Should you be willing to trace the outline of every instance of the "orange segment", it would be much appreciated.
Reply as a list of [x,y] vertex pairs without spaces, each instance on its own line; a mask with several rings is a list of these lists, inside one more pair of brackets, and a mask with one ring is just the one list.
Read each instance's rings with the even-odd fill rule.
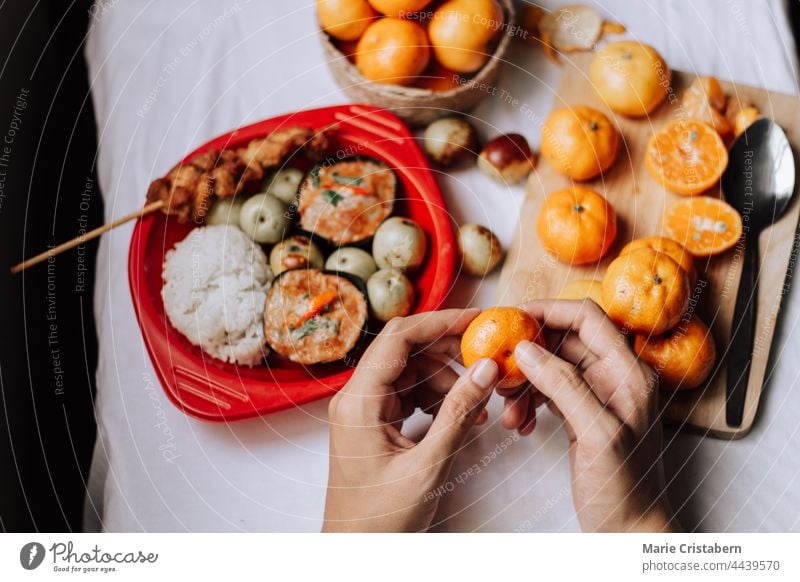
[[708,189],[719,180],[728,163],[728,153],[719,134],[710,126],[698,120],[678,120],[670,122],[650,138],[645,153],[645,164],[652,177],[670,191],[684,195],[695,195]]
[[705,196],[676,201],[667,207],[664,218],[664,231],[670,237],[681,243],[694,257],[704,257],[718,254],[734,246],[739,240],[742,234],[742,218],[733,207],[721,200]]

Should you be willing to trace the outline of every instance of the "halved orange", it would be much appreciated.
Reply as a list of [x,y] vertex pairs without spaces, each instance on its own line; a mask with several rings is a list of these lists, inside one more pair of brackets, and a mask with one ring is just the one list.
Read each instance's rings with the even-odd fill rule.
[[718,133],[710,126],[698,120],[678,120],[670,122],[650,138],[645,152],[645,164],[652,177],[670,191],[684,195],[694,195],[709,189],[719,180],[728,163],[728,154],[724,144]]
[[705,257],[718,254],[736,245],[742,234],[742,218],[734,208],[720,199],[706,196],[700,196],[674,202],[667,207],[664,217],[664,230],[667,236],[679,242],[695,257]]

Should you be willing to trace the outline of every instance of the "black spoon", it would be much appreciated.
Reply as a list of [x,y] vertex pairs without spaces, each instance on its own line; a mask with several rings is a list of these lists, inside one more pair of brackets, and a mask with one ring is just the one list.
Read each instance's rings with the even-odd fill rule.
[[728,165],[722,179],[722,187],[726,199],[743,217],[745,251],[741,277],[737,293],[731,331],[731,341],[727,357],[727,388],[726,423],[732,427],[741,427],[747,393],[754,342],[759,265],[758,236],[763,229],[773,224],[786,210],[795,188],[795,164],[790,144],[783,130],[770,119],[760,119],[748,127],[733,144]]

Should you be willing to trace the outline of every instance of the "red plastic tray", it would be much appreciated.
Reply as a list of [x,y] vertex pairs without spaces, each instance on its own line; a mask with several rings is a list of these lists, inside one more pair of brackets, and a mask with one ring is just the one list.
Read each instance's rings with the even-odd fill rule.
[[[274,412],[329,396],[342,387],[351,376],[356,360],[305,367],[273,355],[267,358],[266,365],[250,368],[227,364],[208,356],[173,328],[166,317],[161,297],[163,260],[167,251],[186,236],[193,226],[179,223],[161,213],[155,213],[136,221],[129,252],[129,283],[137,317],[148,352],[165,392],[174,404],[190,416],[212,421],[234,421]],[[333,156],[368,155],[384,161],[397,173],[401,186],[395,214],[407,216],[419,223],[428,236],[429,252],[422,269],[411,277],[416,293],[415,313],[437,309],[449,292],[454,279],[456,250],[450,219],[436,182],[424,157],[407,127],[395,116],[383,110],[365,105],[345,105],[292,113],[259,122],[213,139],[188,155],[187,159],[210,148],[238,147],[283,127],[298,125],[320,129],[336,124],[330,152]]]

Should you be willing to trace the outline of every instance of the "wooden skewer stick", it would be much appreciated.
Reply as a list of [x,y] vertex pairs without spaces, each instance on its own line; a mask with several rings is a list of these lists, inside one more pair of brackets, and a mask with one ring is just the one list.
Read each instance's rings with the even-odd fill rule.
[[94,239],[111,230],[125,223],[159,210],[163,207],[164,202],[160,200],[151,203],[145,206],[141,209],[122,217],[110,223],[103,225],[73,239],[26,260],[12,267],[10,270],[12,274],[19,273],[27,268],[40,263],[67,250],[71,249]]

